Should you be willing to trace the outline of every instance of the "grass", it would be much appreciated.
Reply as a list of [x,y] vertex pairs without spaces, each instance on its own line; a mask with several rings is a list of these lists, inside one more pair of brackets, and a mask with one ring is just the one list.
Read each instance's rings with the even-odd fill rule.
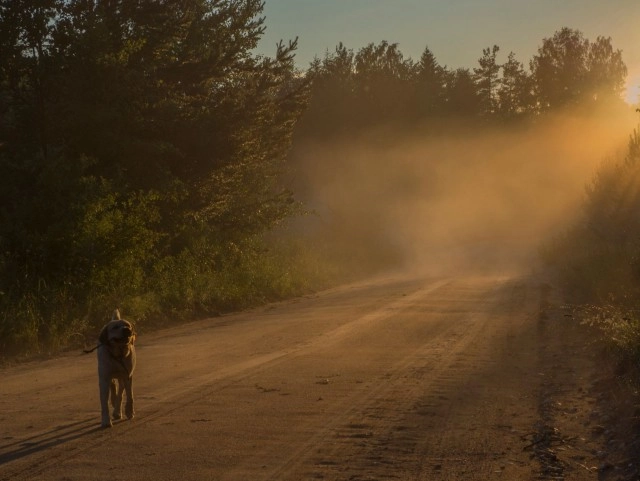
[[640,369],[640,319],[637,309],[633,309],[616,304],[607,304],[603,305],[584,305],[577,310],[578,316],[585,325],[597,328],[600,332],[611,356],[622,366],[634,366],[637,373]]

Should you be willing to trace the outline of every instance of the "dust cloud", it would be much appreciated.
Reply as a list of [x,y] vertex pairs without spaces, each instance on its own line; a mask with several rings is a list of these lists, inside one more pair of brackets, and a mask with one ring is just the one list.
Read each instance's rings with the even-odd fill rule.
[[298,143],[294,152],[298,167],[299,187],[303,201],[317,214],[306,221],[306,230],[326,237],[328,242],[340,243],[355,255],[368,258],[373,262],[386,262],[432,274],[461,272],[486,272],[510,274],[534,268],[541,242],[566,229],[579,216],[586,186],[600,162],[622,153],[637,119],[631,112],[601,112],[595,115],[571,114],[548,116],[526,126],[474,129],[458,126],[421,127],[402,132],[389,129],[370,132],[348,140]]

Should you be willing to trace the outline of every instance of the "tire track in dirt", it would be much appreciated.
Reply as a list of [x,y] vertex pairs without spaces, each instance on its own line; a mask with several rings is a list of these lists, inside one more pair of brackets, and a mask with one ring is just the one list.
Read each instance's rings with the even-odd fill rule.
[[[453,315],[444,311],[447,320],[432,338],[405,357],[384,374],[376,387],[344,400],[347,408],[328,422],[304,443],[293,451],[289,458],[263,478],[269,480],[302,479],[415,479],[418,474],[416,470],[424,457],[422,444],[425,434],[412,417],[428,418],[437,415],[447,401],[448,382],[457,382],[459,377],[451,371],[461,369],[461,359],[473,359],[467,353],[472,342],[480,337],[495,310],[502,310],[504,306],[496,302],[502,292],[485,292],[486,286],[471,294],[465,291],[464,285],[455,284],[437,292],[440,296],[433,306],[427,307],[426,314],[432,316],[442,307],[440,298],[445,297],[458,298],[457,303],[473,305],[474,313],[448,305],[443,309],[454,311]],[[428,304],[427,293],[406,307],[407,311],[415,310],[420,300]],[[421,398],[429,391],[426,399]]]
[[[438,435],[422,437],[416,445],[417,470],[410,473],[410,479],[425,480],[437,479],[448,480],[527,479],[531,469],[528,457],[521,452],[521,436],[535,415],[535,390],[537,386],[535,379],[527,389],[523,389],[522,377],[532,376],[534,353],[530,346],[532,339],[527,329],[537,308],[537,294],[527,280],[520,279],[501,286],[494,303],[487,311],[487,316],[479,337],[457,356],[457,362],[434,383],[440,392],[424,394],[417,406],[431,406],[432,417],[418,423],[421,430],[433,430]],[[410,418],[415,419],[415,412]]]

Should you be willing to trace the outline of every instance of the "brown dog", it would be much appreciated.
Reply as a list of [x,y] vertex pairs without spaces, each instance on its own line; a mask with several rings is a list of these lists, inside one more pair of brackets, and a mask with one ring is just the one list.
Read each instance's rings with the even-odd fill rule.
[[134,344],[136,336],[134,329],[131,323],[125,320],[121,319],[119,310],[115,309],[111,321],[104,326],[99,335],[99,343],[97,347],[98,369],[101,409],[102,428],[111,427],[112,423],[108,408],[109,395],[113,408],[112,419],[117,420],[122,419],[122,411],[123,391],[126,391],[127,399],[125,407],[125,414],[129,420],[134,417],[134,402],[132,386],[132,378],[136,363],[136,356]]

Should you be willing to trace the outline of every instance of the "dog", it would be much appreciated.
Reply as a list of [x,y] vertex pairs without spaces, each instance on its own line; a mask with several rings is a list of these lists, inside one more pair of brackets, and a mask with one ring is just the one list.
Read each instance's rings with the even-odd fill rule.
[[[134,418],[133,374],[136,364],[136,355],[134,343],[136,338],[136,334],[133,325],[128,321],[121,318],[119,309],[115,309],[112,316],[112,320],[103,327],[99,335],[99,344],[93,349],[97,349],[98,371],[101,411],[101,424],[103,428],[112,427],[112,420],[118,420],[122,418],[122,410],[123,392],[126,392],[125,414],[129,420]],[[113,408],[112,418],[110,417],[108,405],[109,397]]]

